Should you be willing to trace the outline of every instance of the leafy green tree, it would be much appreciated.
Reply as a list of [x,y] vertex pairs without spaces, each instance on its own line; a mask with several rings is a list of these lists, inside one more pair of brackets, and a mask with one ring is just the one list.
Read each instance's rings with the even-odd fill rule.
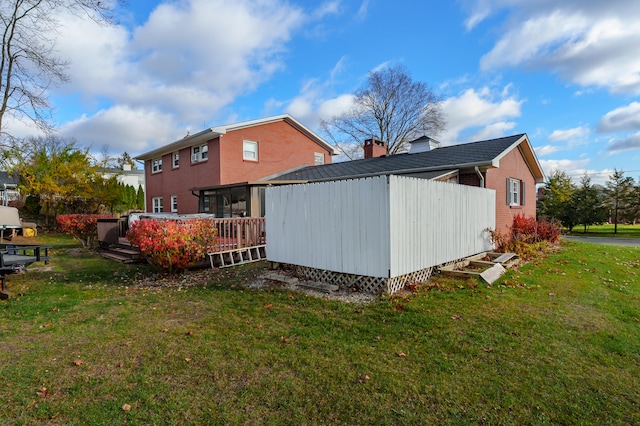
[[624,215],[625,211],[631,207],[633,203],[633,198],[635,190],[633,178],[625,177],[623,171],[614,170],[614,174],[609,176],[609,179],[606,183],[606,187],[605,192],[607,205],[609,206],[614,224],[614,234],[616,234],[619,221]]
[[19,189],[21,193],[39,198],[41,207],[41,213],[45,215],[45,225],[49,218],[63,212],[67,213],[81,205],[85,205],[87,200],[93,199],[94,189],[100,182],[102,178],[97,172],[97,167],[93,165],[91,157],[86,149],[81,149],[77,147],[74,140],[65,141],[54,136],[14,140],[11,147],[4,153],[7,167],[12,172],[19,176]]
[[584,232],[586,233],[588,226],[604,222],[607,218],[607,210],[605,206],[599,190],[591,184],[591,179],[585,174],[581,179],[579,187],[573,192],[570,204],[575,213],[575,224],[584,226]]
[[576,189],[570,177],[563,171],[554,171],[545,184],[543,191],[543,195],[538,204],[538,214],[539,216],[557,220],[561,222],[563,226],[571,230],[576,223],[576,218],[572,204],[572,195]]

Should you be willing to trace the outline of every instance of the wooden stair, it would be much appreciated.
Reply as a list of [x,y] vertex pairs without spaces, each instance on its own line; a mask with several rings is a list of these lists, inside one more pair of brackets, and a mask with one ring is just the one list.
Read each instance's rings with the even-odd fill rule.
[[118,261],[122,263],[139,263],[145,261],[140,251],[135,247],[128,245],[119,245],[112,245],[104,249],[102,249],[101,254],[102,257]]

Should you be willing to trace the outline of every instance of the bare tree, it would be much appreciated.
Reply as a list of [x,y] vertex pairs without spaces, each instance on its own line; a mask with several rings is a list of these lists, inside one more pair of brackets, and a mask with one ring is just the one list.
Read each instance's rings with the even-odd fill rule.
[[5,118],[9,117],[34,124],[46,133],[51,130],[51,107],[47,92],[53,87],[68,80],[66,72],[69,64],[67,60],[56,55],[56,34],[60,24],[57,18],[62,12],[70,12],[76,14],[84,14],[88,18],[101,23],[112,23],[111,11],[119,0],[1,0],[0,4],[0,30],[3,42],[0,60],[0,136],[10,136],[7,132]]
[[424,135],[435,136],[445,128],[445,122],[441,108],[442,97],[425,83],[414,81],[405,67],[397,66],[370,72],[366,83],[354,93],[354,102],[352,108],[321,123],[322,128],[329,140],[350,159],[366,139],[375,138],[387,143],[387,154],[394,154],[406,151],[408,142]]

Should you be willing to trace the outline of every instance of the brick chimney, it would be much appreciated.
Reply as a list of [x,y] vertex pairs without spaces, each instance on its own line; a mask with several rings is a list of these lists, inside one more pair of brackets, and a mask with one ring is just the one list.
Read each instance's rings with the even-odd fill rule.
[[386,143],[372,138],[373,139],[368,139],[364,141],[364,158],[373,158],[385,156],[387,153],[387,147]]

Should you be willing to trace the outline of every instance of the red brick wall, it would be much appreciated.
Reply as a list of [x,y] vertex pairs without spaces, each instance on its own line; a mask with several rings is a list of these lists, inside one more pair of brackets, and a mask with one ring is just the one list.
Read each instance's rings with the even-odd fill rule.
[[[321,152],[325,154],[325,164],[331,163],[331,154],[283,120],[273,123],[236,130],[226,133],[221,139],[221,153],[220,159],[222,184],[252,181],[302,165],[315,165],[314,152]],[[258,162],[243,160],[243,140],[248,140],[258,142]]]
[[[171,195],[178,195],[178,212],[182,214],[198,213],[198,198],[191,193],[190,188],[214,186],[255,180],[305,164],[314,165],[314,152],[323,152],[325,156],[325,164],[331,163],[331,154],[283,120],[278,122],[231,131],[219,138],[208,141],[208,160],[191,164],[191,147],[180,150],[180,165],[177,169],[172,169],[172,158],[170,154],[163,156],[163,171],[159,173],[151,173],[151,161],[145,161],[147,211],[153,211],[152,197],[162,196],[164,211],[171,212]],[[258,142],[258,161],[243,161],[243,143],[245,139]]]
[[[496,231],[505,232],[511,226],[513,217],[519,214],[528,217],[536,217],[536,187],[535,180],[518,148],[513,150],[500,160],[499,168],[489,169],[486,173],[486,187],[496,190]],[[511,206],[507,205],[506,179],[511,178],[519,179],[525,182],[524,206]]]

